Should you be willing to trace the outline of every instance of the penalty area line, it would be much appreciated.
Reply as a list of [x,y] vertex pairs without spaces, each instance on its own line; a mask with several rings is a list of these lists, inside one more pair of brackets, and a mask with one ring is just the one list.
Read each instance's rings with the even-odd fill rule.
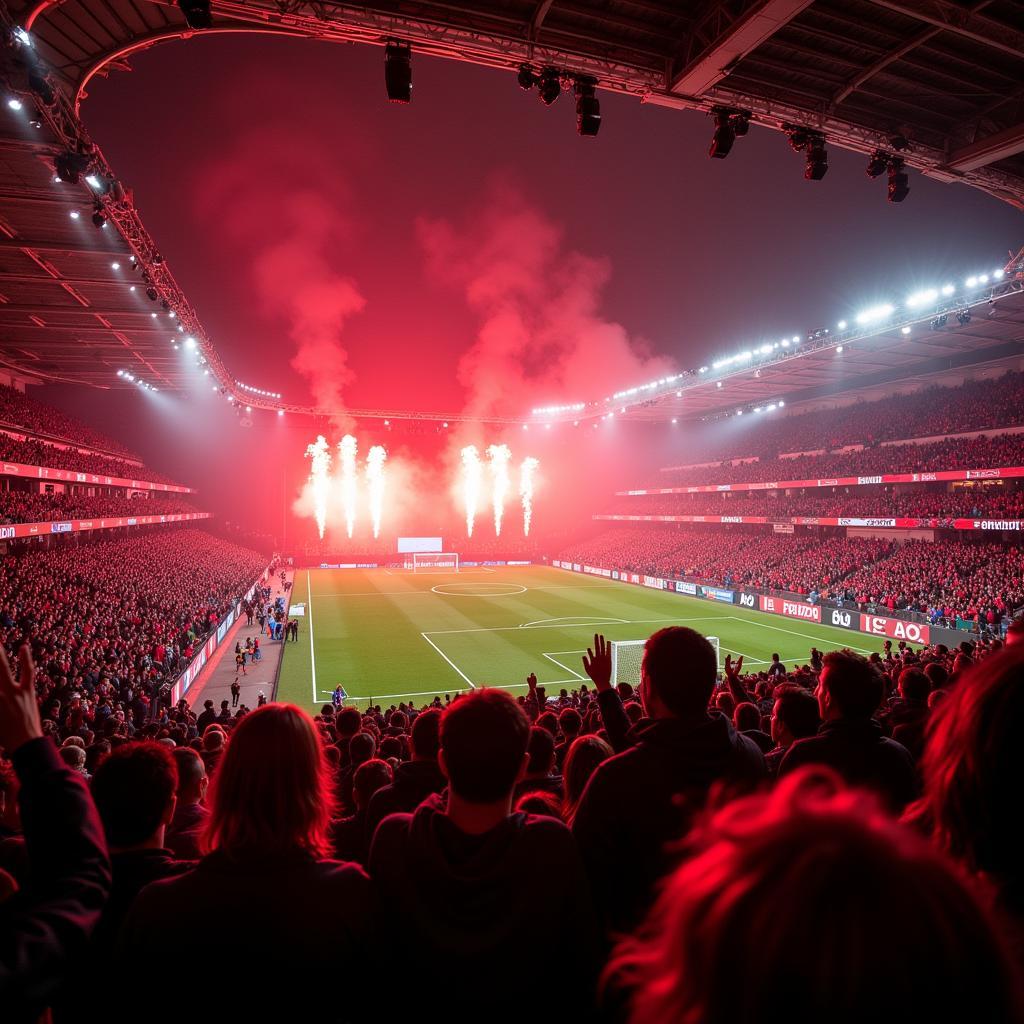
[[429,637],[425,632],[420,632],[423,638],[456,672],[468,685],[470,689],[476,689],[475,684],[465,674]]

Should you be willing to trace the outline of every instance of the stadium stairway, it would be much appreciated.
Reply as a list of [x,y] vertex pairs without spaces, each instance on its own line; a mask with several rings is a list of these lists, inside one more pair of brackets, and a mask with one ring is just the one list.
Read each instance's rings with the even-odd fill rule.
[[[235,678],[235,644],[240,643],[244,649],[247,638],[259,638],[262,657],[258,662],[247,661],[245,675],[238,674],[238,680],[241,685],[240,703],[253,710],[257,707],[259,693],[263,692],[268,702],[274,699],[274,691],[279,665],[283,657],[285,641],[270,641],[264,631],[261,637],[259,623],[254,620],[253,626],[247,626],[245,615],[240,615],[238,620],[212,657],[198,681],[188,692],[187,697],[190,705],[198,715],[207,699],[213,700],[215,709],[219,711],[221,700],[227,700],[231,704],[231,685]],[[279,576],[272,580],[271,605],[278,596],[283,596],[288,604],[291,592],[282,590]],[[305,620],[300,620],[300,642],[304,639],[308,644],[308,637],[303,636]],[[286,576],[287,583],[292,583],[294,573],[289,571]]]

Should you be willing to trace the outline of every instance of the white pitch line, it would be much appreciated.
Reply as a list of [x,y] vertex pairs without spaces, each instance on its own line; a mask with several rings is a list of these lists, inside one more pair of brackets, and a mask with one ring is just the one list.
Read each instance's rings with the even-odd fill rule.
[[554,625],[559,623],[566,626],[579,626],[625,624],[629,620],[608,616],[580,616],[567,616],[543,619],[520,624],[519,628],[523,629],[543,625]]
[[[668,622],[681,623],[697,621],[721,621],[722,616],[716,616],[681,618],[675,616],[642,620],[624,620],[620,623],[613,623],[614,625],[623,624],[647,624],[661,622]],[[524,628],[520,626],[509,626],[507,627],[482,627],[462,629],[430,631],[422,635],[439,635],[465,633],[484,632],[516,631]],[[575,626],[559,623],[551,625],[544,625],[530,626],[529,630],[535,630],[555,628],[592,628],[590,624],[585,623]]]
[[582,682],[586,680],[586,677],[578,673],[570,667],[557,659],[550,654],[542,652],[542,656],[576,677],[577,680]]
[[[366,696],[358,696],[350,695],[347,699],[351,701],[369,701],[375,703],[391,699],[418,696],[432,696],[444,693],[463,693],[470,692],[468,687],[448,688],[396,694],[390,694]],[[524,681],[510,684],[479,684],[483,688],[494,688],[511,689],[519,687],[526,687],[528,683]],[[564,680],[542,681],[538,685],[544,687],[556,686],[580,681],[575,679],[562,679]],[[473,685],[472,689],[481,688]]]
[[476,688],[475,684],[458,667],[429,637],[426,633],[421,633],[421,635],[449,665],[453,668],[468,685],[472,689]]
[[313,629],[312,596],[312,592],[309,569],[307,571],[307,596],[309,628],[312,686],[312,695],[314,705],[317,701],[316,690],[316,679],[315,656]]
[[[431,590],[410,589],[398,592],[385,592],[381,591],[363,592],[326,592],[320,595],[326,597],[342,597],[346,598],[359,597],[377,597],[386,596],[390,597],[419,596],[431,594]],[[539,591],[568,590],[605,589],[614,589],[614,585],[583,585],[581,586],[566,586],[528,587],[527,592]]]

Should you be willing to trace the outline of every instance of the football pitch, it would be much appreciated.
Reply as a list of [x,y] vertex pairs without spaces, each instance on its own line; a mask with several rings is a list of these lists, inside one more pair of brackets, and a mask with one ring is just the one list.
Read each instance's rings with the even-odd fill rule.
[[499,686],[515,693],[526,692],[525,677],[533,671],[550,695],[588,683],[580,659],[597,631],[614,640],[640,640],[666,625],[685,625],[720,640],[721,656],[742,654],[749,671],[764,667],[776,651],[788,667],[808,661],[811,646],[826,650],[845,646],[865,654],[882,650],[883,640],[832,627],[805,623],[727,605],[547,567],[533,567],[414,572],[395,569],[296,571],[291,603],[304,605],[298,641],[286,644],[276,698],[312,709],[327,702],[338,683],[344,687],[349,705],[416,703],[481,686]]

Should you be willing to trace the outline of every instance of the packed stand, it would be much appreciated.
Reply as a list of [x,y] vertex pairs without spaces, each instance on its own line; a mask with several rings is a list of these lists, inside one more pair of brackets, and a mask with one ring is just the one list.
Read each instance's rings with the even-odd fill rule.
[[1012,812],[1023,765],[1016,719],[1024,710],[1024,628],[1009,641],[914,651],[901,645],[869,660],[849,651],[809,652],[806,663],[750,673],[727,659],[722,681],[713,647],[694,630],[670,626],[647,640],[637,685],[612,686],[610,646],[598,635],[581,663],[588,684],[550,696],[530,677],[523,697],[488,688],[421,706],[347,708],[341,699],[309,714],[281,703],[226,717],[180,704],[129,736],[112,729],[104,746],[80,723],[60,737],[40,722],[37,672],[26,646],[13,667],[0,657],[0,743],[12,760],[0,777],[7,840],[0,845],[5,891],[0,997],[11,1020],[80,1015],[83,994],[98,974],[118,979],[105,1019],[179,1020],[181,999],[154,996],[154,969],[199,964],[220,979],[191,1001],[189,1018],[210,1021],[287,1013],[294,1019],[500,1021],[750,1022],[957,1019],[1006,1024],[1021,1020],[1021,954],[1024,949],[1024,853]]
[[751,456],[773,456],[785,453],[837,449],[852,444],[874,445],[884,441],[946,436],[973,431],[995,431],[1024,424],[1024,373],[1012,371],[997,379],[972,381],[950,387],[932,387],[919,392],[791,416],[751,415],[740,424],[731,419],[726,436],[712,424],[704,433],[686,437],[687,452],[701,452],[703,461]]
[[172,527],[136,536],[5,557],[0,564],[0,640],[12,658],[26,638],[31,641],[38,672],[36,681],[48,733],[60,740],[86,729],[89,743],[132,735],[146,721],[153,698],[179,675],[198,647],[266,568],[265,557],[197,530]]
[[996,627],[1024,604],[1024,549],[1018,546],[987,543],[909,541],[896,548],[891,556],[870,567],[847,576],[830,594],[835,600],[886,608],[893,611],[908,610],[927,616],[932,622],[954,625],[958,619]]
[[154,492],[148,497],[128,498],[110,495],[90,496],[64,492],[45,493],[10,490],[0,492],[0,523],[48,522],[103,517],[131,517],[194,513],[200,510],[183,496]]
[[63,448],[34,439],[18,440],[0,431],[0,457],[3,461],[128,479],[162,483],[175,483],[151,468],[113,458],[92,453],[84,453],[73,447]]
[[657,526],[643,528],[621,527],[608,530],[563,551],[559,560],[667,577],[688,578],[721,586],[778,591],[806,596],[813,602],[825,600],[871,612],[913,613],[935,624],[956,628],[958,621],[972,623],[974,628],[998,631],[1013,613],[1024,606],[1024,548],[993,543],[957,541],[894,541],[809,534],[770,534],[734,528],[677,528]]
[[995,519],[1024,519],[1024,490],[1014,487],[992,486],[954,488],[948,492],[897,490],[892,487],[878,488],[850,487],[831,490],[820,488],[806,489],[783,495],[767,496],[762,492],[734,492],[730,494],[692,494],[617,497],[608,508],[608,514],[655,515],[695,515],[769,517],[903,517],[944,519],[981,517]]
[[45,434],[133,459],[138,457],[119,442],[96,430],[83,422],[6,385],[0,385],[0,424],[22,427],[29,432]]
[[[1024,433],[949,439],[927,444],[887,444],[850,451],[782,458],[765,457],[753,460],[662,470],[648,479],[649,488],[825,479],[843,477],[975,469],[1004,468],[1024,465]],[[838,444],[844,448],[850,440],[839,440]],[[803,450],[812,450],[808,444]]]

